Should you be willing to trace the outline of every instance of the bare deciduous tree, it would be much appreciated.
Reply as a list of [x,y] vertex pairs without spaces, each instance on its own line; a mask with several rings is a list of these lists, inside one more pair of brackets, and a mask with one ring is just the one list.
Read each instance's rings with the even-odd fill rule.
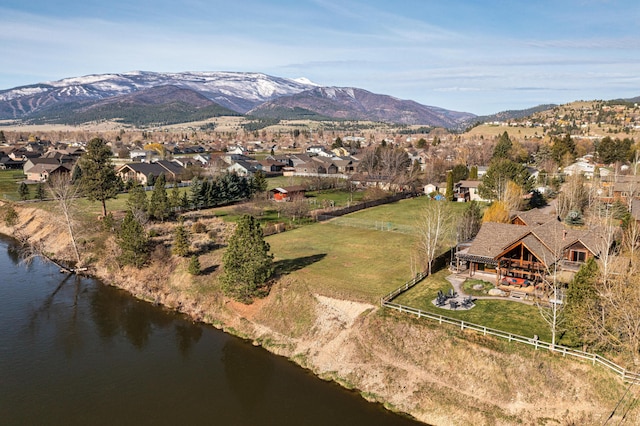
[[439,201],[429,201],[422,211],[416,227],[418,236],[418,251],[425,261],[428,274],[431,274],[433,262],[443,247],[445,242],[450,238],[453,227],[451,209],[448,203]]
[[67,228],[77,262],[77,266],[80,266],[80,255],[74,231],[74,221],[73,216],[76,198],[78,194],[78,187],[72,184],[70,174],[65,173],[63,174],[55,174],[49,178],[48,184],[51,195],[56,202],[58,207],[64,216]]

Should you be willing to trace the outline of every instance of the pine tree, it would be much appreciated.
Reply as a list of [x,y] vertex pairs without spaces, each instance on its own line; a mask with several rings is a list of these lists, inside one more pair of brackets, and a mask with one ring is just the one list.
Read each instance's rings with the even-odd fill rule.
[[472,180],[477,180],[478,178],[478,167],[474,165],[474,166],[471,167],[469,173],[469,179]]
[[180,192],[177,183],[174,183],[169,196],[169,204],[172,209],[177,209],[181,207]]
[[493,154],[492,160],[500,158],[505,159],[509,159],[511,156],[512,142],[509,137],[508,133],[505,131],[500,137],[494,149]]
[[252,188],[252,192],[255,193],[262,193],[266,191],[268,186],[268,185],[265,174],[261,171],[259,171],[254,174],[251,186]]
[[103,216],[107,215],[106,204],[106,200],[111,199],[116,197],[120,187],[121,182],[119,178],[116,174],[111,159],[112,155],[112,151],[103,139],[99,138],[92,138],[87,145],[87,151],[80,159],[78,164],[81,169],[81,183],[85,194],[88,200],[101,202]]
[[190,190],[190,201],[193,206],[198,209],[203,205],[202,195],[201,193],[202,187],[202,183],[200,179],[195,176],[192,180]]
[[183,192],[180,201],[180,207],[183,209],[187,209],[189,206],[189,202],[188,197],[186,192]]
[[41,200],[43,200],[45,197],[46,196],[44,186],[42,183],[38,183],[36,187],[36,191],[35,198]]
[[191,256],[190,261],[188,268],[188,272],[192,275],[199,275],[201,272],[201,267],[198,256],[194,254],[194,255]]
[[149,205],[149,212],[150,216],[157,220],[163,221],[169,217],[170,213],[169,203],[165,186],[166,181],[165,180],[164,174],[160,174],[156,180]]
[[274,272],[273,263],[273,255],[269,254],[269,244],[264,241],[263,233],[259,223],[253,216],[245,215],[238,220],[236,230],[229,240],[227,248],[223,256],[224,271],[220,278],[223,290],[225,294],[243,303],[250,303],[254,298],[266,293],[265,284]]
[[18,193],[21,200],[25,200],[29,199],[30,193],[28,185],[24,182],[21,182],[18,189]]
[[189,254],[190,246],[189,235],[187,230],[181,222],[174,230],[174,237],[173,242],[172,253],[178,256],[185,257]]
[[123,265],[132,265],[140,269],[148,261],[149,257],[148,237],[142,225],[135,218],[132,212],[128,211],[124,219],[117,237],[117,243],[122,253],[118,257],[118,261]]
[[149,205],[146,193],[144,189],[141,185],[137,184],[130,189],[128,198],[127,203],[128,209],[132,212],[134,216],[141,224],[145,224],[148,219],[148,213]]
[[448,201],[452,201],[454,197],[454,181],[453,174],[450,170],[447,174],[446,189],[445,197]]

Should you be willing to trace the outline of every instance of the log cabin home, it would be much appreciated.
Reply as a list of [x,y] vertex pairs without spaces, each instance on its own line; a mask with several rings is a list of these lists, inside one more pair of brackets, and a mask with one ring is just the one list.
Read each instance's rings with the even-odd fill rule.
[[467,272],[471,278],[478,271],[494,274],[496,287],[502,284],[523,287],[531,285],[540,286],[554,269],[558,272],[557,278],[563,282],[569,282],[582,264],[591,258],[597,258],[602,252],[611,248],[603,246],[602,229],[586,228],[572,228],[555,218],[535,210],[515,215],[510,223],[499,223],[489,222],[483,223],[481,229],[473,240],[458,246],[454,266],[458,272]]

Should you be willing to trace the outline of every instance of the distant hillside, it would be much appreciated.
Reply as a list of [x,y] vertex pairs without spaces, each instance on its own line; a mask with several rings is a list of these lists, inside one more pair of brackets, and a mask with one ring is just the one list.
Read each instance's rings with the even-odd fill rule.
[[309,111],[323,117],[329,117],[334,119],[376,121],[410,125],[421,124],[450,128],[459,128],[460,123],[473,118],[474,114],[451,111],[436,107],[422,105],[416,102],[408,100],[402,100],[386,95],[375,94],[365,90],[356,88],[316,87],[316,88],[292,95],[282,97],[266,102],[251,110],[249,114],[259,117],[268,117],[291,118],[287,114],[303,111]]
[[557,106],[556,104],[543,104],[531,108],[520,110],[510,110],[499,112],[495,114],[483,116],[478,116],[466,121],[467,126],[471,126],[475,124],[490,123],[488,122],[515,120],[531,116],[536,113],[550,110]]
[[151,124],[162,125],[181,123],[202,120],[212,117],[223,116],[240,115],[239,113],[223,107],[194,91],[173,86],[160,86],[125,95],[117,96],[95,101],[82,101],[59,103],[39,110],[31,115],[30,122],[35,123],[49,123],[78,124],[95,121],[112,120],[137,126],[143,126]]
[[474,114],[452,111],[353,88],[321,87],[304,79],[288,79],[256,73],[210,72],[159,73],[151,72],[131,72],[119,74],[103,74],[69,78],[57,81],[18,87],[0,92],[0,120],[14,120],[26,123],[59,123],[72,124],[113,119],[138,126],[186,122],[221,115],[249,114],[258,118],[281,119],[337,120],[358,120],[445,127],[455,129],[464,127],[460,124],[475,118]]

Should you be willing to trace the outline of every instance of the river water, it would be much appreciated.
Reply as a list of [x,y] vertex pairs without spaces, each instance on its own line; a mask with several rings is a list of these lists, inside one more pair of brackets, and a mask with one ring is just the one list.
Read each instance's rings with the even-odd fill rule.
[[92,279],[63,275],[54,267],[36,260],[29,266],[20,263],[16,249],[11,241],[0,237],[0,425],[145,425],[416,425],[414,421],[391,413],[332,383],[324,382],[287,360],[209,326],[193,323],[183,316],[135,299],[126,293]]

